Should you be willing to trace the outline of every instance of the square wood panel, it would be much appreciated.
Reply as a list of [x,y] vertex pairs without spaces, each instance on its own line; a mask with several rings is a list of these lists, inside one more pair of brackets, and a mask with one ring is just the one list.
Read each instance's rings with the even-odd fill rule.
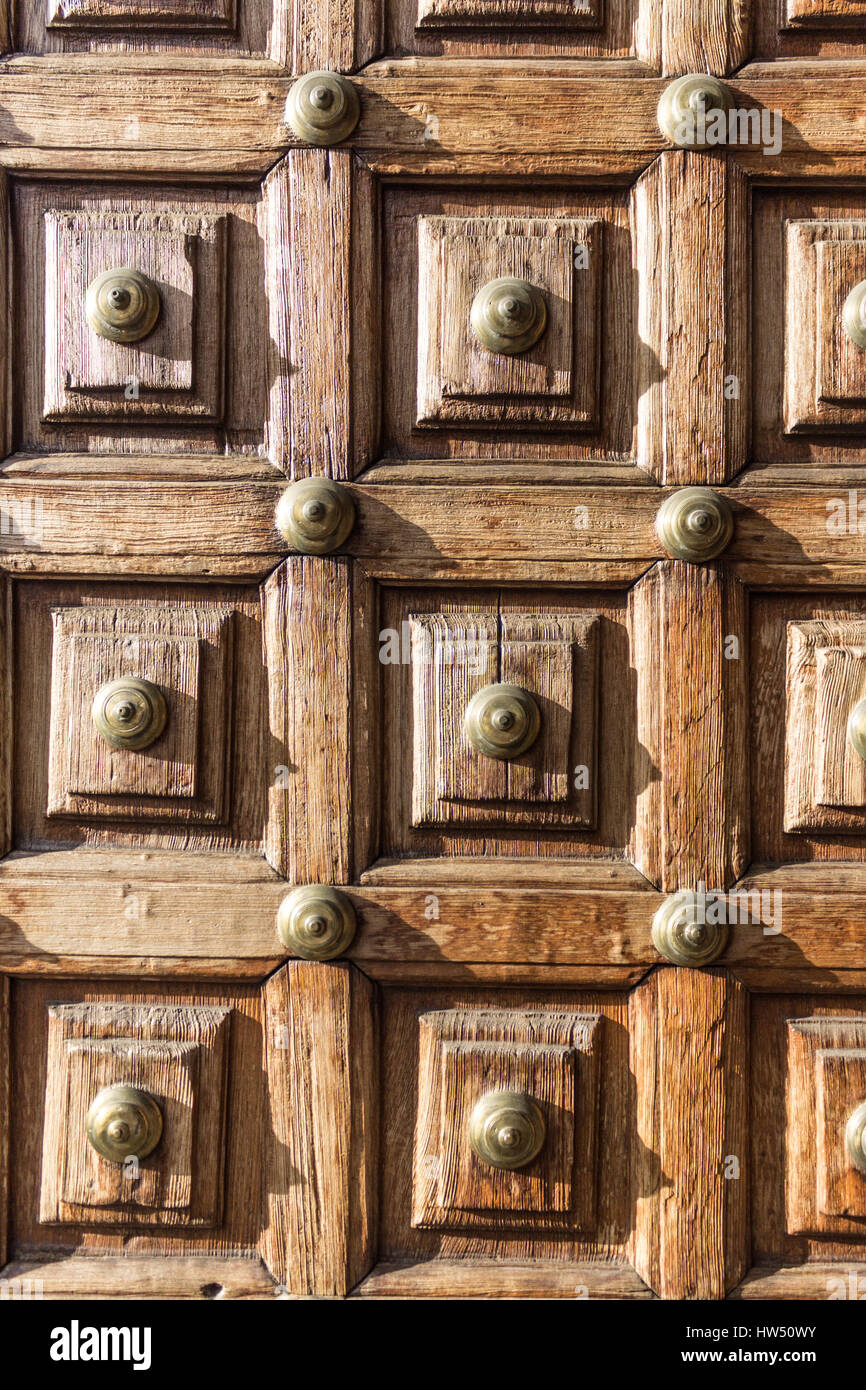
[[[51,722],[47,815],[113,819],[122,817],[217,822],[226,820],[231,722],[232,649],[231,613],[225,610],[161,607],[151,612],[141,606],[124,609],[84,608],[55,610],[51,700]],[[163,694],[169,711],[166,729],[154,743],[140,750],[114,748],[98,732],[91,711],[98,689],[123,676],[135,676],[155,684]]]
[[[230,1007],[154,1007],[105,1002],[96,1004],[55,1004],[48,1007],[48,1054],[42,1158],[40,1220],[44,1223],[214,1225],[221,1219],[227,1046]],[[87,1112],[100,1090],[120,1083],[145,1090],[161,1108],[163,1135],[152,1153],[133,1163],[117,1163],[102,1157],[87,1139]]]
[[[69,418],[102,419],[179,416],[217,422],[222,413],[222,363],[224,340],[224,219],[169,214],[68,212],[49,209],[45,215],[45,420]],[[144,274],[156,287],[161,305],[155,328],[139,342],[119,343],[98,334],[86,319],[85,306],[89,284],[105,271],[124,267]]]
[[823,1015],[789,1020],[787,1027],[787,1120],[786,1207],[788,1232],[795,1234],[866,1236],[866,1176],[854,1167],[847,1153],[845,1132],[849,1115],[866,1100],[866,1018]]
[[49,0],[47,23],[49,29],[81,30],[126,29],[141,27],[160,29],[231,30],[235,27],[235,0],[165,0]]
[[863,831],[866,826],[866,764],[848,739],[848,718],[855,707],[866,695],[866,621],[813,621],[788,624],[785,830]]
[[[436,1012],[421,1016],[417,1122],[415,1134],[413,1224],[420,1227],[531,1226],[586,1229],[592,1226],[595,1210],[595,1143],[600,1035],[600,1017],[553,1012],[509,1012],[492,1009]],[[523,1168],[507,1170],[489,1166],[474,1152],[468,1135],[473,1108],[485,1096],[499,1091],[530,1095],[545,1119],[545,1139],[539,1155]]]
[[[593,824],[596,815],[596,749],[597,621],[593,615],[550,617],[538,614],[445,613],[410,617],[413,671],[413,824],[482,824],[506,820],[510,824]],[[485,687],[499,682],[516,686],[530,694],[540,713],[540,732],[530,749],[507,761],[488,757],[475,750],[466,737],[463,721],[471,698]]]
[[284,0],[19,0],[12,10],[14,51],[25,53],[85,53],[150,54],[252,56],[281,60],[289,34],[290,10]]
[[866,277],[866,222],[795,221],[787,224],[785,373],[785,427],[787,431],[833,432],[840,429],[863,428],[866,423],[866,350],[857,346],[848,335],[843,324],[843,307],[850,291]]
[[[549,219],[423,217],[419,224],[418,387],[416,424],[429,425],[447,421],[483,425],[521,421],[539,424],[569,423],[589,429],[597,424],[599,363],[598,340],[599,294],[602,276],[600,222]],[[489,282],[505,277],[525,280],[543,294],[547,316],[546,329],[537,343],[516,355],[491,352],[479,342],[469,322],[474,296]]]
[[866,16],[866,0],[783,0],[783,14],[782,28],[829,30],[862,27]]
[[504,27],[509,26],[524,27],[573,26],[594,29],[600,28],[603,21],[603,0],[419,0],[417,27]]

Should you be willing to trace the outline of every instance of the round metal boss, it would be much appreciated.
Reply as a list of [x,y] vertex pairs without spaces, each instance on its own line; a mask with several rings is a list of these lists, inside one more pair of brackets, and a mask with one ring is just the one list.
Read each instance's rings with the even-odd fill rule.
[[651,933],[654,946],[665,959],[674,964],[691,967],[698,967],[708,964],[720,954],[727,943],[728,933],[727,923],[706,922],[706,897],[691,890],[680,890],[666,899],[654,916]]
[[298,480],[284,491],[280,498],[276,512],[276,526],[285,541],[298,552],[313,554],[325,554],[337,549],[349,536],[355,521],[355,509],[350,494],[344,487],[323,476]]
[[145,1090],[126,1084],[117,1084],[101,1089],[89,1108],[86,1119],[86,1135],[91,1146],[103,1157],[113,1162],[121,1163],[131,1155],[142,1160],[155,1149],[160,1140],[163,1129],[162,1112],[156,1100]]
[[854,1166],[862,1173],[866,1173],[866,1102],[862,1102],[852,1113],[846,1125],[846,1146],[849,1158]]
[[713,112],[727,112],[733,104],[733,95],[729,87],[717,78],[704,74],[687,74],[670,83],[661,96],[657,110],[658,125],[662,133],[680,148],[700,149],[719,142],[708,140],[706,127]]
[[356,914],[349,898],[338,889],[325,885],[309,885],[296,888],[280,903],[277,919],[278,932],[282,942],[294,955],[305,959],[321,961],[334,958],[346,950],[354,938],[357,924]]
[[95,696],[92,707],[93,722],[101,736],[114,747],[130,750],[140,750],[152,744],[162,733],[167,723],[168,711],[165,699],[159,687],[146,680],[135,677],[122,677],[109,682],[102,686]]
[[360,103],[357,90],[351,82],[336,73],[328,71],[317,71],[299,78],[292,86],[286,103],[286,121],[296,136],[307,143],[322,146],[335,145],[349,136],[355,128],[360,117]]
[[469,1135],[471,1146],[481,1160],[494,1167],[504,1169],[517,1169],[530,1163],[541,1152],[546,1136],[545,1116],[531,1097],[523,1093],[503,1091],[487,1094],[477,1102],[470,1116]]
[[860,757],[866,760],[866,698],[856,704],[849,716],[847,727],[847,739]]
[[464,718],[464,733],[476,751],[488,757],[505,760],[517,757],[528,750],[535,741],[540,730],[541,718],[538,705],[530,693],[515,685],[501,683],[487,686],[476,692],[468,704]]
[[141,340],[154,329],[160,314],[161,304],[159,292],[155,283],[139,271],[127,267],[104,271],[90,283],[86,292],[85,312],[89,325],[98,335],[116,342],[128,343]]
[[697,563],[711,560],[725,549],[732,538],[734,526],[733,513],[726,499],[710,489],[703,487],[688,487],[680,490],[667,497],[657,512],[655,526],[657,537],[669,555],[677,559]]
[[470,321],[473,332],[481,345],[489,351],[512,355],[526,351],[541,338],[547,325],[547,309],[543,292],[527,280],[505,277],[486,283],[476,294],[471,307]]
[[866,281],[860,281],[849,293],[843,306],[843,325],[848,335],[856,345],[862,348],[866,348]]

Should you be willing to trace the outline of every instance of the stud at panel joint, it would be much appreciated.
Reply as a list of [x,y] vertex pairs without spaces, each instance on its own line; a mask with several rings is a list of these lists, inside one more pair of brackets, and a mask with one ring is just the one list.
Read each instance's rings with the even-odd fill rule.
[[352,942],[356,931],[357,919],[353,906],[346,894],[333,887],[325,885],[307,885],[296,888],[284,898],[278,910],[277,925],[281,941],[292,954],[305,959],[319,961],[330,960],[344,952]]
[[288,488],[281,496],[276,513],[276,526],[286,543],[299,552],[310,554],[324,554],[334,551],[344,542],[352,530],[355,519],[354,505],[347,489],[327,478],[315,477],[300,480]]
[[706,898],[692,890],[680,890],[667,898],[655,914],[652,925],[652,941],[659,953],[672,964],[690,967],[700,967],[708,964],[719,956],[727,943],[728,929],[725,923],[707,922],[706,917]]
[[843,324],[846,332],[851,340],[861,348],[866,348],[866,279],[855,285],[848,295],[843,306]]
[[724,550],[732,538],[734,526],[732,512],[727,500],[707,487],[688,487],[671,494],[664,502],[657,513],[655,527],[657,536],[663,547],[672,558],[695,563],[709,561]]
[[164,732],[168,717],[167,704],[160,688],[151,682],[137,677],[121,677],[101,686],[94,699],[91,712],[94,725],[101,736],[114,748],[138,751],[151,745]]
[[319,71],[302,76],[293,85],[288,96],[286,108],[286,120],[295,135],[308,144],[322,146],[334,145],[347,138],[357,126],[360,116],[360,103],[357,90],[351,82],[333,71]]
[[717,122],[713,119],[720,113],[725,115],[733,104],[733,95],[730,89],[717,78],[703,74],[689,74],[675,80],[663,92],[657,110],[658,122],[661,133],[678,146],[685,149],[702,149],[725,142],[713,138],[713,129]]
[[86,292],[85,312],[88,323],[95,333],[109,340],[124,343],[140,341],[152,331],[160,315],[161,303],[159,292],[155,283],[139,271],[127,267],[104,271],[90,283]]

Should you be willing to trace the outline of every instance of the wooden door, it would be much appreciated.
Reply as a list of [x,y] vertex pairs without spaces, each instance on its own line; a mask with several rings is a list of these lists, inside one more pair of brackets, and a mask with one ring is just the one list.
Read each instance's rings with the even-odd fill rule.
[[12,0],[0,70],[3,368],[0,965],[2,972],[0,1179],[4,1287],[38,1287],[46,1296],[739,1298],[844,1297],[866,1277],[866,763],[866,558],[860,460],[866,437],[866,131],[860,106],[866,53],[860,0],[358,0],[354,8],[324,0]]

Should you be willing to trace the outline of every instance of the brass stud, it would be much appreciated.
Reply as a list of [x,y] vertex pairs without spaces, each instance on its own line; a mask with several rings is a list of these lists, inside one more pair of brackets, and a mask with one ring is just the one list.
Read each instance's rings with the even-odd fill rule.
[[355,910],[346,894],[333,887],[325,885],[307,885],[296,888],[283,899],[278,910],[277,925],[281,941],[293,955],[309,960],[322,961],[332,959],[345,951],[353,940],[357,925]]
[[464,715],[464,731],[466,737],[475,750],[485,756],[501,760],[513,759],[527,751],[535,741],[540,730],[541,718],[538,705],[530,693],[515,685],[501,683],[485,686],[471,698]]
[[847,727],[847,739],[860,757],[866,761],[866,699],[862,699],[855,706],[849,716]]
[[688,74],[677,79],[667,86],[660,99],[657,111],[658,124],[662,133],[678,147],[688,149],[703,149],[711,142],[706,137],[707,118],[715,112],[727,112],[733,104],[733,94],[728,86],[715,77],[703,74]]
[[522,353],[535,344],[542,336],[547,326],[547,309],[544,293],[528,281],[504,276],[487,283],[476,294],[471,307],[470,321],[473,332],[483,347],[489,351],[511,355]]
[[360,116],[360,102],[356,87],[341,75],[328,71],[317,71],[299,78],[291,87],[286,106],[286,121],[296,136],[308,144],[323,146],[334,145],[347,138],[357,126]]
[[855,285],[848,295],[843,306],[843,324],[846,332],[853,342],[861,348],[866,348],[866,279]]
[[850,1161],[858,1170],[866,1175],[866,1102],[862,1102],[853,1112],[850,1116],[846,1127],[846,1147]]
[[130,750],[140,750],[152,744],[164,731],[168,716],[167,704],[160,688],[149,681],[135,677],[122,677],[104,684],[95,695],[91,711],[94,724],[101,736],[115,748]]
[[676,559],[699,563],[712,559],[726,548],[732,538],[734,526],[732,509],[726,499],[707,487],[689,487],[681,489],[667,497],[657,513],[655,527],[658,538],[669,555]]
[[705,902],[694,890],[680,890],[667,898],[658,909],[653,919],[651,934],[654,947],[669,963],[690,967],[701,967],[713,961],[724,949],[728,936],[727,924],[706,921]]
[[86,1119],[86,1136],[91,1145],[104,1159],[119,1163],[132,1156],[142,1159],[148,1156],[159,1143],[163,1128],[162,1112],[156,1100],[148,1092],[128,1084],[117,1084],[101,1089],[90,1106]]
[[477,1157],[487,1164],[500,1169],[517,1169],[530,1163],[540,1152],[545,1142],[546,1126],[542,1111],[531,1097],[523,1093],[507,1091],[488,1093],[478,1101],[470,1115],[469,1134],[471,1146]]
[[153,330],[160,315],[161,305],[159,292],[155,283],[139,271],[127,267],[104,271],[90,283],[86,292],[85,313],[90,327],[100,336],[116,342],[129,343],[141,340]]
[[325,477],[313,477],[297,481],[283,492],[276,510],[276,526],[286,543],[301,553],[324,554],[336,550],[347,538],[355,523],[355,508],[350,494],[346,488]]

